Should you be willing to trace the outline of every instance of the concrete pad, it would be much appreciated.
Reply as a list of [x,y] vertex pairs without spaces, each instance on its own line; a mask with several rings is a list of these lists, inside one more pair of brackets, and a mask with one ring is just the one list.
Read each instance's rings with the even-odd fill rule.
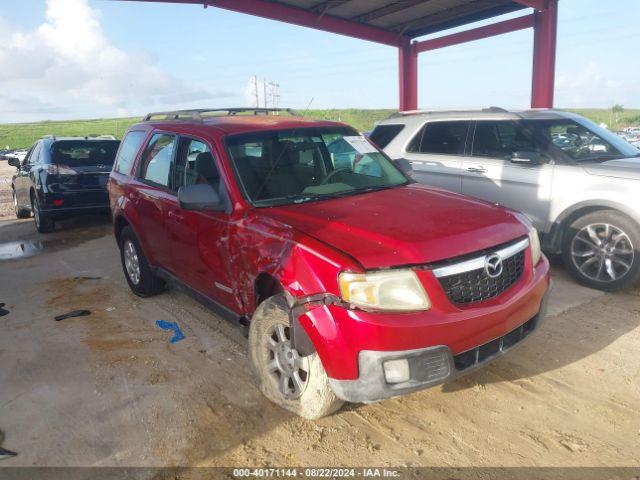
[[[101,220],[64,222],[58,232],[46,236],[35,233],[32,221],[0,222],[0,243],[39,245],[28,257],[0,261],[0,302],[6,302],[10,313],[0,318],[0,429],[5,435],[3,447],[18,452],[18,457],[3,459],[0,468],[16,466],[351,466],[374,465],[403,466],[640,466],[637,450],[640,403],[640,360],[635,353],[640,345],[640,310],[638,292],[605,295],[575,285],[560,268],[553,269],[556,286],[551,306],[554,317],[523,345],[491,365],[443,386],[371,405],[348,405],[335,415],[314,422],[302,420],[270,404],[255,387],[246,352],[246,342],[239,330],[182,294],[171,290],[152,298],[141,299],[130,293],[124,279],[110,225]],[[177,322],[187,338],[169,345],[170,334],[155,327],[158,319]],[[53,315],[86,307],[92,315],[55,322]]]
[[566,312],[571,309],[587,303],[604,295],[604,292],[582,286],[575,282],[572,278],[561,265],[552,265],[553,290],[549,301],[548,312],[548,316],[554,316]]

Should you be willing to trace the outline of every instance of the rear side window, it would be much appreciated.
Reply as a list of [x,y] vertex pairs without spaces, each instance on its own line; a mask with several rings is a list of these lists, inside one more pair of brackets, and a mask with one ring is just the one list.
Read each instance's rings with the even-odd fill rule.
[[151,139],[144,153],[141,164],[140,177],[143,179],[161,186],[169,187],[169,176],[173,159],[173,154],[175,142],[175,136],[166,134],[155,134]]
[[132,166],[139,150],[146,136],[146,132],[142,131],[130,131],[123,140],[117,155],[114,171],[124,174],[130,174]]
[[104,165],[110,167],[112,166],[119,146],[119,142],[112,140],[104,141],[90,140],[86,141],[82,140],[62,140],[54,143],[51,149],[51,161],[55,164],[61,164],[74,167]]
[[463,155],[465,150],[465,145],[470,122],[466,121],[453,121],[449,122],[430,122],[425,125],[412,141],[407,149],[408,152],[415,153],[423,153],[453,155]]
[[398,124],[390,124],[388,125],[377,125],[374,129],[368,138],[380,148],[383,149],[404,129],[404,125]]

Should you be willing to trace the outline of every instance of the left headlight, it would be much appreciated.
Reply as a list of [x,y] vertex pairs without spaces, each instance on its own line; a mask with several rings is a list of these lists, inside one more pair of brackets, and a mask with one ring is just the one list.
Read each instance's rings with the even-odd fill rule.
[[537,265],[537,264],[541,257],[541,248],[538,233],[536,229],[532,227],[529,232],[529,241],[531,249],[532,260],[533,266]]
[[363,274],[344,272],[339,275],[339,285],[342,297],[345,302],[364,308],[401,311],[426,310],[430,308],[430,300],[415,273],[411,270],[393,270],[392,271],[365,273]]

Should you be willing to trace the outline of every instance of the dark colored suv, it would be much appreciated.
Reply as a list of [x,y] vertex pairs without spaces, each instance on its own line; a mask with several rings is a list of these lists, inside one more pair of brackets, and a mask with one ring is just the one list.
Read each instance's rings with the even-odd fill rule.
[[537,234],[524,215],[495,205],[414,183],[383,153],[347,125],[286,115],[280,111],[234,109],[223,111],[186,111],[147,115],[144,121],[131,127],[123,140],[108,184],[115,231],[126,281],[137,296],[159,294],[166,281],[177,285],[226,318],[249,326],[249,359],[261,390],[271,401],[306,418],[317,418],[335,411],[343,401],[371,402],[436,385],[483,365],[511,349],[537,328],[543,318],[550,285],[548,262],[541,253]]
[[22,162],[17,159],[10,159],[8,163],[19,169],[12,181],[12,185],[15,213],[18,218],[26,218],[33,214],[37,230],[43,234],[54,230],[56,220],[82,213],[104,212],[110,210],[106,184],[120,142],[113,137],[79,138],[57,138],[50,136],[39,140],[34,144]]

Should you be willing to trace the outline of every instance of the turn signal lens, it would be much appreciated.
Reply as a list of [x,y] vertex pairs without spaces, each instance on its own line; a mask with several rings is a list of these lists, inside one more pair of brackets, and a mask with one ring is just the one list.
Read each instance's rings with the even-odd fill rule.
[[541,247],[538,233],[535,228],[531,228],[529,235],[529,241],[531,249],[532,262],[534,267],[536,266],[539,261],[541,257]]
[[392,270],[390,271],[359,274],[346,272],[341,273],[339,277],[339,284],[342,297],[344,301],[353,305],[365,308],[402,311],[423,310],[429,309],[431,304],[425,291],[415,273],[410,270]]

